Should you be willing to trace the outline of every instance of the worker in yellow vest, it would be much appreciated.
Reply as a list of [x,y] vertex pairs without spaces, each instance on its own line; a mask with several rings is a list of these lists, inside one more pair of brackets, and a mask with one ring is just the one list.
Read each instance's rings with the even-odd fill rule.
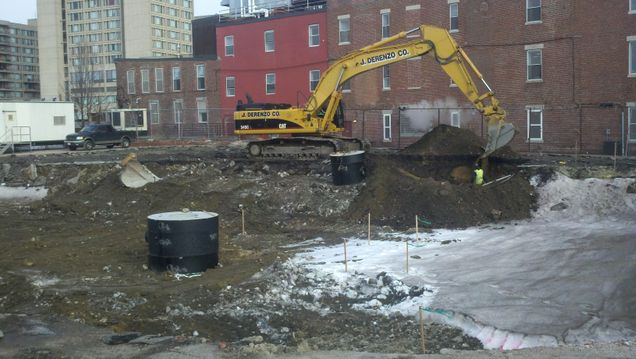
[[483,169],[481,168],[480,167],[478,163],[475,164],[474,175],[474,184],[479,186],[483,185],[484,181],[483,174]]

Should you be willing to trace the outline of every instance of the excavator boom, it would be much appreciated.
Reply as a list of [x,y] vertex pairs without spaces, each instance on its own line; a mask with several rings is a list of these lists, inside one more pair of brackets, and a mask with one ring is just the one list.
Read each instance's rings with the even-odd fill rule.
[[[481,157],[483,158],[509,143],[515,134],[514,127],[505,121],[506,114],[480,72],[464,51],[457,44],[447,30],[429,25],[423,25],[415,29],[398,34],[355,51],[339,59],[324,72],[312,95],[302,108],[294,107],[276,108],[271,104],[252,104],[242,105],[234,115],[236,128],[235,133],[241,135],[284,134],[302,134],[310,136],[328,136],[344,131],[344,122],[341,109],[341,88],[346,81],[360,74],[394,63],[430,53],[466,97],[483,116],[488,123],[488,142]],[[261,154],[253,142],[250,151],[253,155]],[[409,35],[417,32],[421,33],[419,37],[412,39]],[[482,84],[476,84],[475,78]],[[485,88],[481,93],[479,87]],[[280,139],[281,144],[287,140]]]

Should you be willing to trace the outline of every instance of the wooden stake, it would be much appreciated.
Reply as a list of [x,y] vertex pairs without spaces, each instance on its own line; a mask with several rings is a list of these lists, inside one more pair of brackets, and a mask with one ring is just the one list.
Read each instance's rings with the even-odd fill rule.
[[420,308],[419,312],[420,330],[420,336],[422,349],[422,353],[424,353],[426,352],[426,348],[424,332],[424,324],[423,311],[421,307]]
[[406,247],[406,272],[408,275],[409,269],[409,246],[408,239],[405,243]]
[[369,213],[368,216],[368,243],[370,246],[371,234],[371,213]]
[[616,169],[617,152],[617,142],[614,142],[614,151],[613,166],[614,172]]
[[419,241],[419,228],[418,219],[418,215],[416,215],[415,218],[416,237],[416,240]]
[[348,272],[348,267],[347,250],[347,242],[345,238],[344,243],[344,256],[345,272]]
[[241,207],[242,224],[242,234],[244,235],[246,234],[245,229],[245,215],[243,207],[242,209]]

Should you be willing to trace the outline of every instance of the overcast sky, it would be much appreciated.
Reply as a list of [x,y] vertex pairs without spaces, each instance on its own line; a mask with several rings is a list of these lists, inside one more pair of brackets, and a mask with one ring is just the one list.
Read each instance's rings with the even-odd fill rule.
[[[12,22],[22,23],[26,23],[28,19],[37,17],[36,4],[38,0],[0,0],[0,20],[4,20]],[[221,8],[220,4],[221,0],[194,0],[194,15],[197,16],[208,15],[218,13]]]

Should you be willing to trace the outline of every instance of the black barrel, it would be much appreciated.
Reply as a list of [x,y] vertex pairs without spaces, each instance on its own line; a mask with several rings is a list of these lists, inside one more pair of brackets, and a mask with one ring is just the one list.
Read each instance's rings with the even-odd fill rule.
[[352,151],[354,152],[338,153],[334,153],[330,155],[331,159],[332,175],[334,185],[347,185],[359,183],[365,178],[366,173],[364,165],[364,151]]
[[145,238],[148,243],[149,249],[148,263],[151,270],[158,272],[169,271],[175,273],[192,273],[203,272],[209,268],[217,267],[219,242],[218,237],[218,214],[209,212],[192,211],[194,212],[168,212],[150,215],[147,219],[148,224]]

